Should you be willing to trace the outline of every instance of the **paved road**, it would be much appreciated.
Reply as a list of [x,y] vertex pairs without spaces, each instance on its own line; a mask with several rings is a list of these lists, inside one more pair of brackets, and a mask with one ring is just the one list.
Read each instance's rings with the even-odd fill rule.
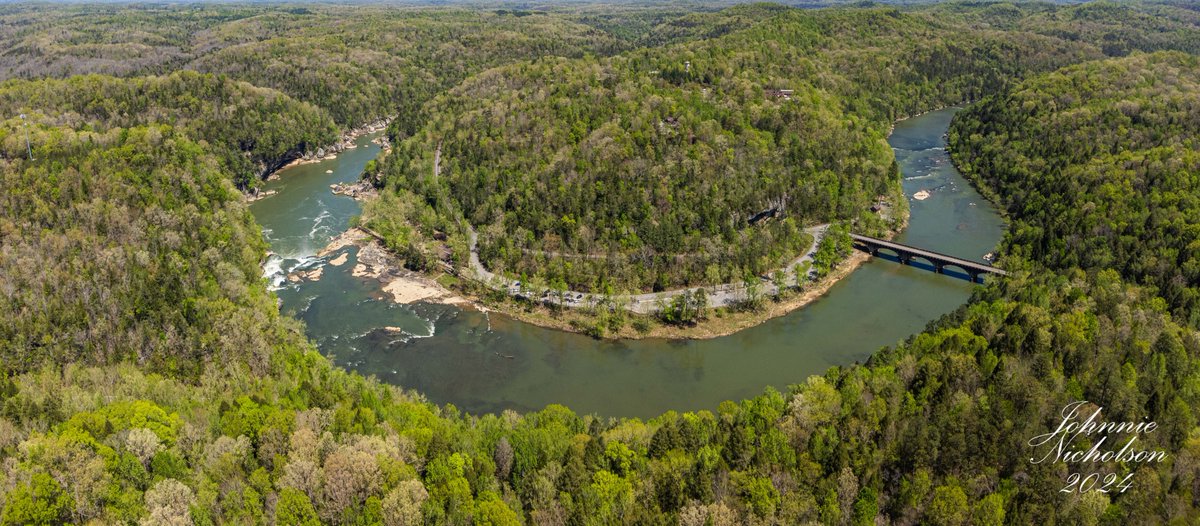
[[[653,293],[614,296],[613,301],[636,313],[646,314],[657,312],[660,302],[667,303],[682,294],[692,294],[695,290],[703,288],[708,294],[708,306],[713,307],[727,306],[747,297],[744,283],[738,282],[704,287],[693,287]],[[522,294],[518,282],[490,272],[482,265],[477,252],[477,233],[468,225],[469,233],[470,267],[477,280],[496,290],[503,290],[512,296]],[[556,293],[548,292],[528,291],[535,299],[574,308],[592,306],[604,299],[602,295],[568,290],[560,299]],[[789,281],[793,279],[792,272],[795,266],[807,261],[811,262],[816,251],[828,228],[828,223],[806,228],[806,232],[813,236],[813,241],[808,251],[790,262],[784,269]],[[778,292],[779,286],[770,279],[761,278],[760,292],[764,295],[772,295]]]

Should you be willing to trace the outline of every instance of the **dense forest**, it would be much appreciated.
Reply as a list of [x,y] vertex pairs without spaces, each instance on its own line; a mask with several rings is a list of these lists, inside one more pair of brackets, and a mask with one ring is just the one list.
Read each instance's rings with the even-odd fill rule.
[[[876,195],[891,193],[897,177],[880,131],[851,125],[832,100],[814,91],[795,95],[796,103],[766,98],[758,87],[743,85],[736,95],[714,87],[706,97],[701,86],[674,86],[645,76],[654,62],[624,57],[592,68],[567,59],[546,59],[476,76],[439,99],[432,127],[397,145],[382,169],[395,188],[421,196],[438,214],[469,219],[482,233],[480,256],[490,269],[530,274],[545,282],[564,280],[570,289],[603,290],[597,279],[605,275],[615,287],[635,290],[689,283],[721,283],[741,278],[743,268],[763,274],[804,250],[802,226],[856,215],[869,207]],[[776,208],[778,217],[752,229],[747,226],[757,213]],[[787,168],[785,159],[805,159],[807,166]],[[762,121],[748,123],[750,105]],[[805,121],[805,129],[790,128],[787,122]],[[590,254],[615,254],[613,258],[589,259]]]
[[621,39],[559,13],[472,9],[399,9],[392,7],[295,6],[290,8],[229,4],[196,4],[185,9],[155,5],[119,6],[65,5],[55,6],[14,4],[0,7],[0,39],[7,51],[0,55],[0,78],[55,76],[96,73],[124,76],[170,73],[181,68],[220,74],[277,90],[326,110],[339,126],[347,128],[395,115],[399,134],[421,121],[424,102],[474,73],[515,60],[546,56],[575,56],[611,53],[628,47]]
[[544,284],[564,283],[571,290],[642,291],[739,281],[743,275],[766,275],[804,250],[802,227],[834,221],[855,221],[859,230],[876,234],[896,225],[869,212],[880,198],[898,201],[899,177],[884,139],[893,120],[937,107],[979,98],[1026,74],[1104,55],[1095,44],[1025,31],[970,30],[959,19],[887,8],[809,11],[753,4],[715,13],[694,14],[655,27],[658,40],[683,43],[644,48],[607,58],[544,59],[498,68],[474,77],[434,99],[429,124],[396,146],[377,175],[406,205],[378,203],[367,211],[367,221],[406,253],[432,259],[436,250],[422,244],[438,231],[469,237],[471,228],[479,233],[479,257],[488,269]]
[[[336,8],[327,6],[280,8],[230,4],[194,5],[186,9],[153,5],[120,6],[8,4],[0,7],[0,39],[6,50],[0,54],[0,79],[62,77],[92,73],[132,78],[128,84],[108,77],[93,77],[91,82],[75,79],[59,84],[36,82],[16,85],[5,107],[14,112],[71,110],[88,118],[114,120],[121,125],[131,120],[162,117],[154,113],[181,89],[199,98],[173,108],[194,124],[205,123],[202,139],[226,149],[222,159],[244,190],[291,159],[334,143],[337,129],[346,130],[385,118],[393,118],[392,137],[410,134],[426,119],[425,105],[438,93],[489,67],[541,56],[576,56],[612,53],[630,47],[624,40],[559,13],[455,9]],[[290,113],[294,122],[257,138],[253,127],[262,112]],[[257,101],[260,107],[225,107],[209,105],[232,98]],[[284,97],[244,97],[234,91],[277,89]],[[178,74],[180,69],[209,73],[219,77]],[[112,99],[119,107],[95,102]],[[142,78],[149,75],[167,75],[166,79]],[[199,82],[206,86],[177,86]],[[661,17],[668,10],[653,9]]]
[[[292,356],[275,374],[259,377],[211,368],[197,384],[148,373],[129,365],[52,367],[11,378],[1,388],[0,446],[6,454],[3,524],[101,520],[156,523],[397,524],[876,524],[996,525],[1001,524],[1189,524],[1199,517],[1193,500],[1200,467],[1200,444],[1194,439],[1195,375],[1200,339],[1176,325],[1151,292],[1124,284],[1112,270],[1019,278],[983,292],[975,302],[905,344],[879,352],[868,365],[834,369],[781,393],[773,391],[739,403],[727,402],[714,412],[668,413],[648,421],[584,418],[556,405],[535,413],[469,416],[336,369],[314,353]],[[1055,424],[1062,405],[1077,398],[1094,400],[1113,418],[1152,417],[1164,425],[1144,446],[1170,450],[1169,463],[1138,469],[1127,494],[1062,495],[1066,468],[1028,464],[1025,441]],[[1124,476],[1129,468],[1112,463],[1103,468]]]
[[[277,308],[260,275],[265,245],[236,188],[229,152],[254,152],[242,123],[206,122],[214,116],[245,115],[281,144],[331,132],[332,120],[273,90],[194,73],[20,81],[0,85],[0,204],[0,524],[678,524],[686,526],[752,524],[1193,524],[1200,521],[1200,436],[1194,409],[1200,402],[1200,336],[1196,329],[1196,58],[1176,52],[1091,61],[1042,75],[1031,72],[1104,55],[1101,42],[1165,9],[1186,33],[1186,9],[1126,5],[1069,39],[1048,31],[983,29],[923,42],[915,36],[927,25],[962,21],[1005,6],[963,4],[927,15],[871,8],[796,13],[772,7],[737,30],[672,35],[674,52],[691,53],[692,71],[661,49],[636,51],[610,58],[545,58],[490,70],[437,97],[429,121],[382,163],[393,190],[380,200],[448,230],[460,224],[450,213],[490,226],[457,204],[473,182],[449,152],[518,163],[499,146],[441,136],[446,171],[437,180],[397,179],[405,164],[429,163],[417,146],[458,122],[493,123],[492,104],[453,95],[557,72],[590,90],[571,94],[540,114],[515,113],[501,124],[576,110],[612,135],[550,136],[533,142],[563,145],[568,170],[630,133],[600,123],[612,110],[571,103],[600,85],[599,101],[670,113],[628,116],[648,120],[679,114],[678,128],[728,142],[734,154],[781,143],[789,155],[811,154],[798,142],[809,118],[854,141],[863,157],[823,152],[865,175],[831,174],[829,180],[850,187],[894,178],[882,141],[889,118],[962,98],[985,97],[958,117],[949,136],[956,161],[1008,210],[1012,225],[1000,251],[1010,277],[979,289],[972,301],[901,344],[877,351],[867,363],[837,367],[781,391],[695,413],[669,413],[645,421],[577,415],[561,405],[535,412],[470,415],[331,366]],[[1125,493],[1062,493],[1071,465],[1029,463],[1026,440],[1054,428],[1063,404],[1090,399],[1111,420],[1153,419],[1162,426],[1141,445],[1170,452],[1162,464],[1108,463],[1087,468],[1132,477]],[[674,155],[698,145],[656,132],[653,124],[635,160]],[[165,29],[148,23],[138,38],[175,38],[208,8],[180,8]],[[757,35],[814,36],[808,48],[738,51]],[[948,53],[964,70],[932,73],[910,58]],[[705,77],[723,46],[734,88]],[[1091,7],[1020,6],[1060,21]],[[1186,48],[1187,41],[1153,38],[1111,54],[1158,46]],[[520,97],[544,94],[520,89],[504,101],[527,112],[544,108]],[[789,101],[767,97],[762,89],[786,82],[796,90]],[[779,65],[768,77],[737,69],[742,61]],[[556,206],[554,188],[533,188],[541,206]],[[993,61],[969,59],[974,49],[1008,50]],[[877,53],[886,76],[854,64]],[[707,102],[696,89],[728,95],[729,106]],[[283,18],[280,8],[224,7]],[[767,182],[796,174],[762,165]],[[850,216],[862,203],[843,191]],[[35,149],[31,161],[25,143],[26,123]],[[791,53],[812,58],[767,61]],[[721,199],[753,199],[729,190]],[[536,124],[557,134],[558,122]]]
[[[146,90],[127,91],[124,83],[106,78],[85,77],[68,81],[76,90],[53,89],[63,82],[51,81],[48,90],[69,96],[93,92],[101,103],[180,124],[181,128],[158,122],[106,125],[104,119],[86,119],[64,107],[60,116],[29,115],[34,161],[27,158],[25,122],[14,116],[0,125],[0,233],[4,244],[0,256],[0,356],[7,370],[20,371],[45,363],[129,361],[186,378],[196,378],[210,361],[236,359],[262,371],[273,352],[303,342],[286,331],[261,279],[260,261],[267,246],[221,161],[223,150],[190,138],[202,120],[187,124],[186,112],[163,111],[131,103],[109,87],[121,86],[120,93],[150,93]],[[254,130],[283,129],[294,126],[286,113],[257,113]],[[212,97],[212,92],[175,92],[182,102]],[[249,106],[266,105],[269,101],[239,101]],[[0,89],[0,99],[14,92]]]
[[[191,72],[179,72],[159,77],[120,78],[97,75],[78,76],[63,80],[8,81],[0,85],[0,113],[11,116],[26,113],[35,145],[34,158],[56,157],[58,148],[74,150],[84,145],[72,143],[72,136],[60,137],[64,130],[88,132],[161,123],[178,128],[195,140],[204,142],[205,148],[221,160],[223,172],[231,174],[239,187],[251,187],[263,176],[303,153],[316,150],[333,142],[337,137],[335,125],[322,110],[267,88],[261,88],[221,76]],[[24,148],[24,132],[1,135],[6,150],[16,152],[17,141]]]
[[1180,50],[1195,54],[1200,51],[1200,41],[1195,38],[1196,25],[1200,23],[1200,12],[1194,2],[1176,0],[1137,4],[1107,1],[1094,1],[1068,7],[1039,2],[995,2],[982,5],[969,2],[945,2],[931,6],[929,10],[932,14],[961,20],[976,29],[990,29],[1008,31],[1020,30],[1066,40],[1090,42],[1108,56],[1124,56],[1134,51]]
[[956,120],[951,132],[955,158],[964,173],[994,191],[1010,214],[1026,221],[1009,232],[1014,252],[1057,268],[1113,268],[1136,283],[1153,286],[1177,316],[1193,327],[1200,327],[1200,138],[1200,66],[1194,55],[1174,54],[1133,55],[1129,60],[1087,63],[1044,76],[1004,96],[973,107]]

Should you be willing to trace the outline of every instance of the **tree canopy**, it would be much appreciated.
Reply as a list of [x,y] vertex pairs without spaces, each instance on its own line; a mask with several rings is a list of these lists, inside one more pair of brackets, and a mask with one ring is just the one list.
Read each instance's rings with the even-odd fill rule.
[[[380,169],[384,182],[405,201],[416,201],[405,220],[427,230],[480,231],[480,260],[491,269],[550,282],[563,279],[572,290],[603,290],[609,283],[626,290],[660,290],[670,286],[727,283],[745,274],[769,273],[805,250],[802,226],[852,220],[867,232],[893,227],[869,211],[880,195],[899,201],[899,175],[884,139],[895,118],[980,97],[1016,76],[1101,55],[1088,46],[1034,34],[979,32],[889,8],[820,11],[751,7],[706,16],[740,21],[750,13],[757,22],[717,37],[635,50],[611,57],[557,58],[520,62],[477,75],[434,99],[429,124],[399,143]],[[390,231],[397,211],[374,205],[366,214],[385,234],[408,238],[409,231]]]
[[968,109],[952,128],[954,156],[967,174],[994,191],[1011,215],[1025,220],[1023,227],[1010,230],[1011,243],[1021,256],[1045,262],[1056,268],[1112,268],[1137,283],[1153,286],[1176,314],[1194,327],[1200,327],[1200,166],[1200,114],[1200,70],[1195,56],[1178,53],[1137,54],[1126,59],[1084,63],[1031,81],[1005,95]]
[[[585,207],[555,193],[586,178],[596,193],[635,199],[588,217],[603,222],[653,210],[631,229],[648,249],[686,241],[649,234],[694,212],[672,199],[755,205],[752,186],[777,193],[817,181],[839,192],[789,194],[785,219],[736,230],[752,238],[828,216],[868,220],[856,207],[895,178],[882,142],[890,118],[969,98],[985,98],[958,115],[948,136],[956,163],[1008,212],[1012,227],[999,251],[1010,276],[980,288],[968,304],[869,359],[708,411],[667,413],[648,420],[583,416],[557,404],[532,412],[472,415],[332,366],[277,307],[258,268],[266,247],[235,186],[237,157],[322,138],[334,121],[278,92],[217,76],[192,73],[13,81],[0,89],[0,294],[0,524],[753,524],[1192,524],[1198,522],[1200,334],[1196,326],[1197,58],[1178,52],[1101,57],[1160,46],[1189,49],[1188,6],[1107,4],[1066,7],[998,4],[937,6],[909,12],[873,7],[806,12],[756,5],[654,24],[667,46],[606,57],[544,57],[483,71],[435,98],[429,118],[384,161],[390,191],[378,201],[422,229],[479,227],[491,261],[503,254],[499,233],[510,227],[555,234],[543,252],[621,239],[629,230],[581,235]],[[1162,463],[1104,462],[1097,468],[1132,480],[1126,493],[1062,493],[1069,465],[1029,464],[1027,440],[1057,425],[1064,404],[1088,399],[1113,420],[1153,420],[1161,426],[1141,446],[1170,452]],[[260,23],[306,15],[309,7],[163,7],[155,23],[120,38],[178,46],[181,27],[211,28],[217,13],[258,13]],[[1145,13],[1164,14],[1165,36],[1133,37],[1150,23]],[[440,144],[447,169],[434,178],[428,148]],[[737,179],[713,169],[752,168],[762,179]],[[697,169],[693,176],[649,162],[661,159]],[[469,160],[510,167],[486,177]],[[624,194],[634,175],[659,185]],[[25,148],[25,124],[37,148],[31,161]],[[510,143],[535,154],[524,160],[505,149]],[[789,101],[763,91],[794,88]],[[646,169],[622,167],[619,151]],[[175,68],[182,62],[154,59],[152,67]],[[725,192],[704,194],[705,185],[729,185]],[[496,18],[549,16],[507,11]],[[0,32],[32,29],[0,23]]]

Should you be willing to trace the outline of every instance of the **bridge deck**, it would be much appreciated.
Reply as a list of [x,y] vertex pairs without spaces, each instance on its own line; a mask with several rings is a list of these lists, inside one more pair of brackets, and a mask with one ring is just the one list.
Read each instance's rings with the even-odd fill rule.
[[911,246],[871,237],[854,234],[849,234],[853,240],[886,248],[902,253],[907,253],[928,259],[941,260],[944,264],[948,264],[982,272],[1007,275],[1004,270],[989,265]]

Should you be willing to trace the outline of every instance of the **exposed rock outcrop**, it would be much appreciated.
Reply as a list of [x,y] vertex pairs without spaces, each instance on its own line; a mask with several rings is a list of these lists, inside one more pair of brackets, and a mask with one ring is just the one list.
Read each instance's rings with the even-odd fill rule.
[[[357,127],[342,134],[337,141],[332,144],[317,148],[315,151],[304,147],[289,151],[277,159],[259,161],[257,173],[259,179],[268,179],[273,177],[275,173],[282,169],[293,165],[319,161],[325,159],[332,159],[346,150],[356,148],[355,141],[360,136],[381,131],[392,121],[390,117]],[[385,144],[387,138],[383,138]]]

